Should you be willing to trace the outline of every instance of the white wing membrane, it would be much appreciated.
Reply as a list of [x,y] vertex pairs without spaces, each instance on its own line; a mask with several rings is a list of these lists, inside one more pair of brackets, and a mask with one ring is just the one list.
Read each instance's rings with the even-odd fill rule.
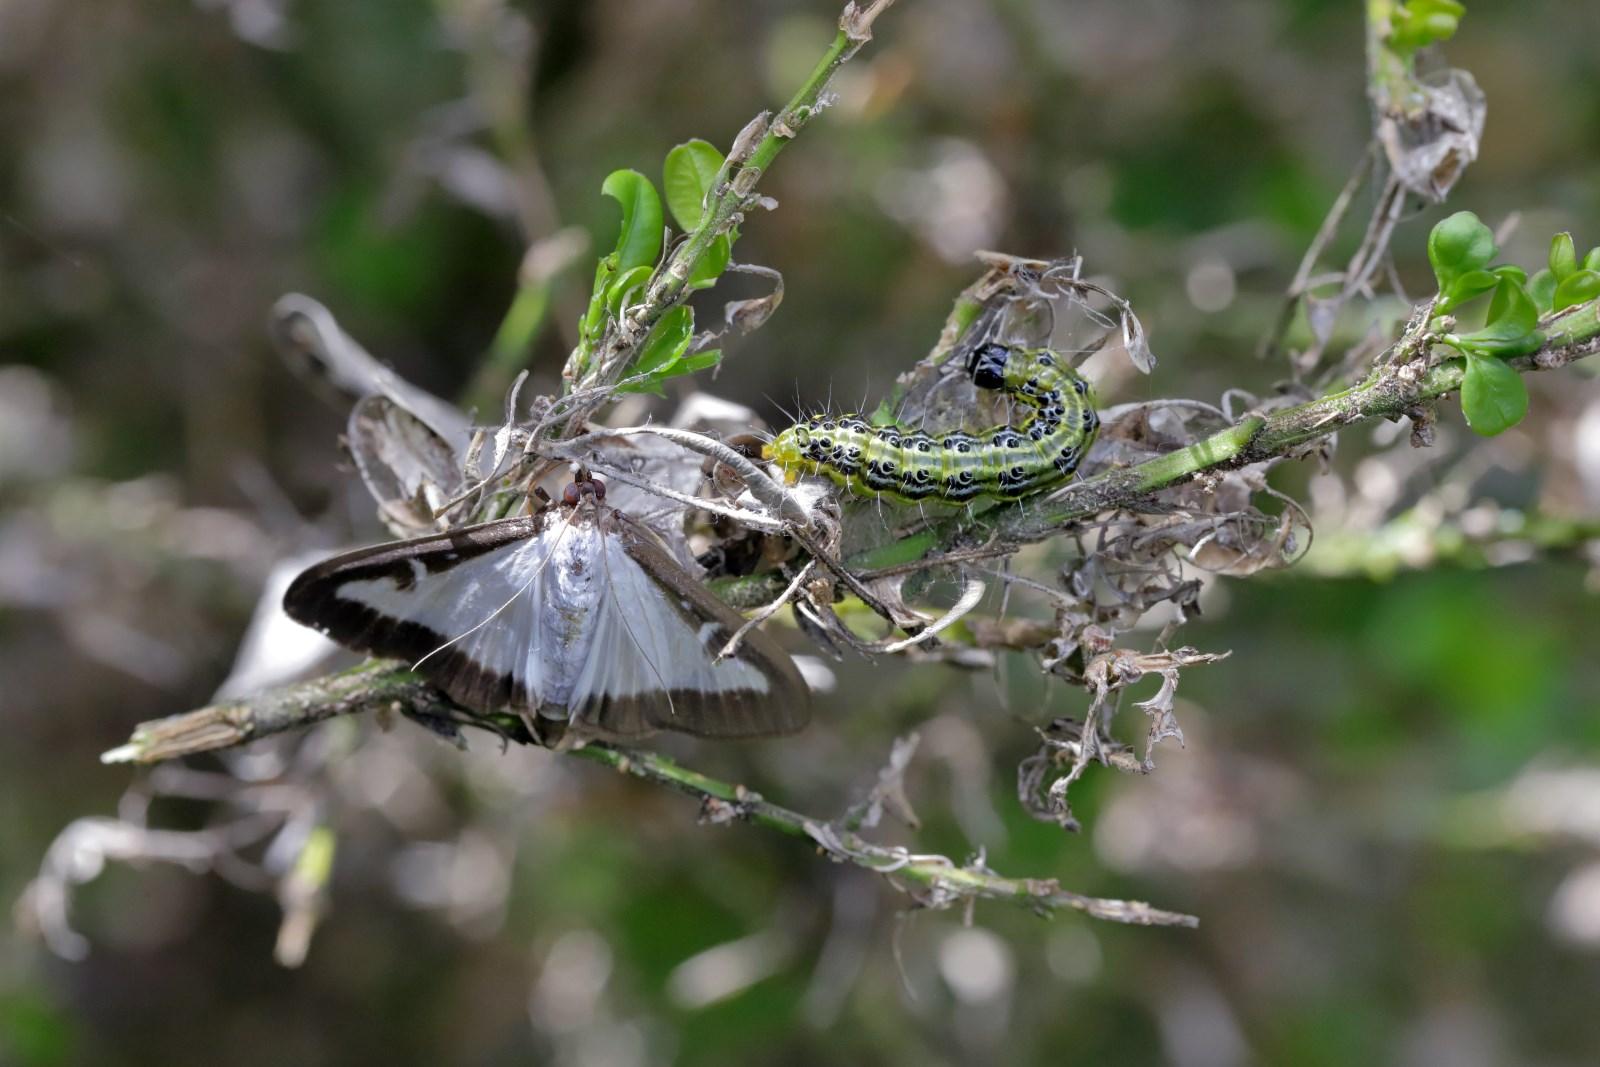
[[791,661],[770,639],[753,632],[739,655],[717,663],[713,657],[743,620],[673,562],[653,536],[612,509],[587,505],[349,553],[309,569],[292,585],[284,601],[289,614],[354,648],[407,660],[460,703],[477,709],[537,712],[542,720],[564,720],[585,736],[630,737],[666,729],[719,737],[762,736],[799,730],[807,718],[806,689]]
[[659,728],[693,729],[693,706],[683,708],[683,725],[676,725],[680,703],[695,705],[697,696],[754,703],[771,699],[777,683],[752,662],[736,657],[716,663],[712,659],[731,634],[723,620],[698,616],[692,603],[655,581],[628,552],[620,538],[606,538],[603,545],[604,585],[595,613],[590,654],[568,701],[574,719],[590,719],[610,732],[637,713]]

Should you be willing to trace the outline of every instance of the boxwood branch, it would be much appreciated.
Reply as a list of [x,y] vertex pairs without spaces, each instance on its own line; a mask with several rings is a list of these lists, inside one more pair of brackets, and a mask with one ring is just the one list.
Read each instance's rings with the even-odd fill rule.
[[[731,148],[719,179],[709,194],[700,222],[649,280],[642,300],[628,310],[607,336],[594,363],[592,378],[587,365],[577,367],[573,382],[602,387],[612,384],[656,323],[688,296],[688,283],[696,265],[719,237],[731,231],[755,199],[755,186],[785,146],[825,105],[824,95],[838,69],[871,40],[873,23],[895,0],[872,0],[866,3],[846,3],[836,35],[804,83],[774,117],[763,114],[746,126]],[[575,428],[596,404],[589,405],[568,423]]]
[[[1412,319],[1418,326],[1389,349],[1384,357],[1361,383],[1318,399],[1262,416],[1252,416],[1199,442],[1132,466],[1109,469],[1070,485],[1041,502],[1035,499],[1001,505],[972,516],[961,514],[844,560],[847,567],[870,579],[876,571],[903,570],[917,562],[971,561],[976,546],[988,545],[992,555],[1007,555],[1019,545],[1050,539],[1065,527],[1108,511],[1149,506],[1156,494],[1207,472],[1224,471],[1298,454],[1305,446],[1347,427],[1379,419],[1395,419],[1428,402],[1443,398],[1460,389],[1465,369],[1464,360],[1454,357],[1425,368],[1418,360],[1425,350],[1426,313]],[[1518,372],[1555,369],[1600,351],[1600,301],[1556,313],[1540,325],[1547,342],[1536,353],[1507,361]],[[782,575],[760,575],[716,582],[717,593],[736,607],[745,608],[770,601],[782,587]]]
[[[978,863],[962,865],[943,855],[919,854],[866,840],[839,820],[819,820],[773,803],[741,786],[704,775],[659,754],[600,743],[567,749],[567,754],[697,799],[705,822],[745,821],[811,843],[830,859],[886,876],[923,906],[940,908],[976,899],[1011,902],[1042,914],[1071,909],[1101,920],[1148,926],[1197,926],[1196,917],[1156,908],[1144,902],[1094,897],[1065,890],[1054,880],[1003,877]],[[103,762],[153,763],[236,745],[340,716],[380,710],[437,722],[472,723],[513,738],[522,733],[521,720],[509,715],[481,715],[458,707],[416,675],[394,662],[374,661],[348,671],[275,689],[249,698],[139,724],[127,743],[104,754]]]

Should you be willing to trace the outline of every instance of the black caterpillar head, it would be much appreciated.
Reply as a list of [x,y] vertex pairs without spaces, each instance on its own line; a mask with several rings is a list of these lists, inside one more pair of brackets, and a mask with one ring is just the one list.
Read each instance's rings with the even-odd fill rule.
[[974,349],[969,356],[967,363],[967,370],[976,386],[983,389],[996,390],[1005,388],[1004,372],[1011,350],[999,343],[989,342]]

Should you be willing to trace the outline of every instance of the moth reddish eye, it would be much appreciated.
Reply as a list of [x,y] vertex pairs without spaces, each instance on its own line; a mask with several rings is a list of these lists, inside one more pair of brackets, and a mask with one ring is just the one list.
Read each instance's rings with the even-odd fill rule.
[[563,491],[563,503],[569,505],[576,505],[580,497],[580,490],[576,482],[567,484]]

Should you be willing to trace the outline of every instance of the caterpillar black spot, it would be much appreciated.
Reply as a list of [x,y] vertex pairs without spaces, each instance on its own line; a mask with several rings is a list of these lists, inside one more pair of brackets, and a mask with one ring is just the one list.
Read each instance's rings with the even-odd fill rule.
[[872,426],[857,415],[812,417],[786,429],[762,450],[765,458],[779,466],[790,480],[802,473],[823,475],[850,492],[865,496],[885,495],[907,502],[932,500],[959,504],[982,496],[1012,501],[1060,484],[1076,470],[1099,429],[1087,381],[1067,367],[1064,358],[1048,348],[1016,349],[990,342],[973,349],[965,368],[976,386],[1005,393],[1028,411],[1016,427],[1000,426],[978,433],[956,432],[935,436],[898,426]]

